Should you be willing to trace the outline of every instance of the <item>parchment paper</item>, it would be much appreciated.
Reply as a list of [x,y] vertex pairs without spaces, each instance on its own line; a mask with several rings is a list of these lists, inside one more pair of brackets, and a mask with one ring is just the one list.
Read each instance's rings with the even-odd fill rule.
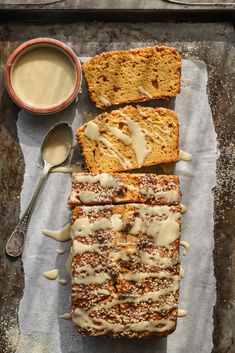
[[[215,284],[212,254],[214,245],[213,232],[213,202],[212,189],[215,184],[216,137],[206,91],[207,79],[206,65],[201,61],[183,60],[182,73],[182,92],[176,99],[172,99],[167,102],[158,102],[159,106],[163,105],[176,110],[180,119],[180,148],[193,154],[192,162],[177,161],[175,168],[175,174],[180,176],[183,198],[182,202],[188,207],[188,212],[183,217],[183,226],[182,237],[192,245],[189,254],[181,259],[185,272],[185,278],[181,281],[180,302],[179,308],[188,310],[188,317],[179,318],[176,331],[167,338],[156,338],[142,341],[136,340],[95,338],[82,337],[75,332],[71,321],[58,319],[59,314],[70,311],[70,281],[66,287],[61,285],[56,281],[49,281],[42,276],[43,272],[58,267],[62,273],[61,277],[69,279],[64,267],[69,250],[69,243],[59,243],[43,235],[42,228],[59,229],[69,221],[70,217],[67,201],[71,185],[70,175],[55,173],[50,175],[41,193],[32,217],[23,254],[23,262],[25,274],[25,288],[19,311],[19,323],[21,334],[20,342],[17,352],[22,353],[134,353],[207,353],[212,350],[213,306],[215,302]],[[71,122],[75,131],[84,121],[82,116],[84,111],[95,113],[95,109],[88,97],[85,86],[83,82],[83,94],[79,94],[77,101],[68,109],[56,115],[45,117],[34,116],[21,110],[19,114],[17,125],[19,139],[26,163],[24,181],[21,197],[21,211],[23,212],[35,187],[41,172],[36,163],[40,162],[40,147],[42,139],[49,128],[59,121]],[[72,159],[76,162],[80,157],[79,150],[75,149]],[[56,251],[59,247],[65,249],[65,255],[58,255]]]

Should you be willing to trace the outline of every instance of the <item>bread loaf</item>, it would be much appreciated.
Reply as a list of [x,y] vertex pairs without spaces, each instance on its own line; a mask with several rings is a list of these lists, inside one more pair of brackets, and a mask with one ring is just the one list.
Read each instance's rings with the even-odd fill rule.
[[180,268],[179,261],[179,248],[181,209],[179,205],[167,206],[151,206],[143,204],[125,204],[127,205],[85,206],[73,208],[71,233],[72,241],[72,318],[79,333],[87,335],[100,336],[137,338],[167,335],[175,330],[178,310]]
[[130,170],[151,165],[177,161],[179,156],[179,148],[178,144],[179,136],[179,125],[178,118],[175,112],[171,110],[163,108],[138,107],[126,106],[126,107],[107,113],[103,113],[99,115],[93,120],[84,125],[78,129],[77,134],[78,141],[82,147],[82,151],[86,164],[90,171],[94,173]]
[[141,174],[116,173],[111,174],[103,173],[99,174],[79,173],[74,173],[72,177],[72,189],[68,203],[72,207],[80,205],[98,205],[124,203],[136,203],[159,204],[179,204],[181,196],[179,185],[179,179],[177,176],[169,175]]
[[181,57],[175,48],[163,47],[154,47],[135,49],[123,51],[116,51],[106,52],[91,59],[83,64],[83,69],[91,98],[97,107],[102,108],[116,104],[125,103],[147,101],[153,99],[166,98],[176,96],[180,91],[180,77]]

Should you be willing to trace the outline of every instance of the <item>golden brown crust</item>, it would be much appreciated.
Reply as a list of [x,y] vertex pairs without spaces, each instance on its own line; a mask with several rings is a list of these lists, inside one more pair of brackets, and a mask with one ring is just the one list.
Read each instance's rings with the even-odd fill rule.
[[[165,99],[177,95],[180,91],[180,79],[181,57],[175,48],[160,46],[162,47],[152,47],[127,50],[106,52],[96,56],[83,64],[83,69],[88,86],[90,97],[97,107],[105,109],[108,106],[118,104],[136,102],[142,102],[161,98]],[[126,83],[130,77],[130,84]],[[146,66],[148,69],[146,72]]]
[[[179,124],[177,115],[174,111],[164,108],[158,108],[125,106],[127,107],[98,115],[93,121],[80,127],[77,132],[77,138],[82,150],[83,155],[87,166],[92,173],[103,172],[112,172],[136,169],[145,166],[149,166],[157,164],[177,161],[179,152]],[[132,133],[129,126],[127,126],[126,118],[131,119],[139,129],[144,137],[145,145],[142,147],[149,149],[143,160],[139,165],[136,152],[131,142],[128,144],[115,135],[111,129],[121,130],[122,135],[132,139]],[[86,134],[86,129],[95,123],[98,127],[100,136],[106,140],[106,147],[103,141],[88,138]],[[113,151],[110,151],[110,145],[107,149],[107,143],[112,143]]]

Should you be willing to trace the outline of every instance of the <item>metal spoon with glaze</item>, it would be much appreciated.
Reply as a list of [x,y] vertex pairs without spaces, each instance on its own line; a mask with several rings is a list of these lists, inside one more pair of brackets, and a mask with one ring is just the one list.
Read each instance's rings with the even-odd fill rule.
[[17,257],[22,254],[23,249],[28,226],[29,221],[36,201],[42,185],[47,177],[48,173],[52,167],[57,166],[63,163],[68,157],[70,153],[73,143],[73,134],[72,130],[71,125],[65,122],[57,124],[49,130],[43,141],[41,148],[41,153],[44,164],[43,172],[41,177],[30,202],[28,206],[21,219],[12,233],[9,238],[6,245],[6,251],[9,256],[13,257]]

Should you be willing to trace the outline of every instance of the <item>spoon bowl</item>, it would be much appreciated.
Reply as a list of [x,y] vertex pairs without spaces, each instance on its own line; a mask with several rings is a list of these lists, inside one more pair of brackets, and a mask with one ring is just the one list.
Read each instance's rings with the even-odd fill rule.
[[72,130],[71,125],[65,122],[62,122],[57,124],[50,129],[42,142],[41,151],[42,158],[44,161],[52,166],[56,166],[62,164],[68,157],[73,144],[73,134]]

